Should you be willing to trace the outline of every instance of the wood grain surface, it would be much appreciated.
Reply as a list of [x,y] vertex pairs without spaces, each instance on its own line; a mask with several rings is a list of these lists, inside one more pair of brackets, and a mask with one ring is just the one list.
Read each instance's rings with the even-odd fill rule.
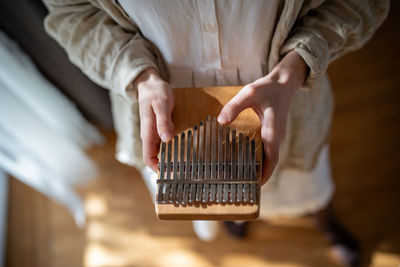
[[[175,103],[172,118],[175,128],[175,134],[178,135],[182,132],[186,132],[202,121],[206,121],[207,116],[211,116],[211,118],[217,118],[223,106],[230,100],[240,91],[241,87],[205,87],[203,88],[177,88],[173,89],[175,99]],[[259,207],[258,202],[254,204],[218,204],[216,203],[208,205],[177,205],[168,203],[155,205],[156,213],[160,219],[169,220],[245,220],[256,219],[259,214]],[[240,113],[236,119],[228,125],[231,130],[236,130],[237,137],[241,133],[245,136],[249,136],[251,141],[254,138],[256,146],[256,160],[259,165],[256,176],[260,179],[262,166],[262,154],[263,148],[260,133],[260,122],[258,117],[252,109],[246,109]]]

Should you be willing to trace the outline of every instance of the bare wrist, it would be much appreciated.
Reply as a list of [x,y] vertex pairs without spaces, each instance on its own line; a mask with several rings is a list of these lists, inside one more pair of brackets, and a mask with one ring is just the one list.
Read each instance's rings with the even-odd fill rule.
[[134,81],[134,83],[135,87],[139,89],[142,85],[146,83],[146,82],[153,81],[161,80],[161,78],[157,71],[153,68],[148,68],[139,74]]
[[308,66],[300,55],[294,50],[292,50],[284,56],[284,57],[276,67],[271,71],[270,75],[281,82],[290,84],[292,89],[298,90],[304,82],[308,74],[309,70]]

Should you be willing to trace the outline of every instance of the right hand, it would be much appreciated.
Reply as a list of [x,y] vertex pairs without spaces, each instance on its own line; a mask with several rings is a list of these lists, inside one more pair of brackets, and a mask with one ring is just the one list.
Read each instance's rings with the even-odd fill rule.
[[259,117],[261,125],[261,136],[264,146],[265,159],[263,163],[262,178],[260,183],[265,184],[272,174],[279,160],[279,151],[280,145],[284,138],[286,133],[286,123],[291,104],[292,99],[296,92],[304,82],[308,73],[308,66],[299,54],[294,49],[284,56],[282,60],[273,68],[269,74],[256,80],[242,88],[237,95],[230,100],[223,108],[220,113],[218,120],[221,124],[229,124],[236,118],[241,111],[248,108],[252,108]]
[[151,68],[142,72],[135,80],[136,87],[138,90],[138,95],[140,119],[140,131],[143,148],[143,161],[156,172],[158,168],[158,156],[160,141],[166,142],[172,139],[174,135],[174,126],[171,119],[171,116],[174,104],[174,97],[171,89],[168,83],[161,79],[161,78],[155,69]]

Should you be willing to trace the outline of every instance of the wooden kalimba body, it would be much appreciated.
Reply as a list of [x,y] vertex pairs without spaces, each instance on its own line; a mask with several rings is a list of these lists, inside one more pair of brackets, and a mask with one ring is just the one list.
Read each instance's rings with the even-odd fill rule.
[[207,88],[186,88],[174,89],[175,105],[172,117],[177,134],[169,143],[162,142],[160,146],[159,165],[158,193],[156,197],[156,213],[160,219],[180,220],[243,220],[256,219],[259,214],[260,181],[262,166],[262,145],[260,135],[260,121],[251,108],[244,111],[228,126],[221,126],[216,119],[223,105],[227,103],[241,89],[237,87],[209,87]]

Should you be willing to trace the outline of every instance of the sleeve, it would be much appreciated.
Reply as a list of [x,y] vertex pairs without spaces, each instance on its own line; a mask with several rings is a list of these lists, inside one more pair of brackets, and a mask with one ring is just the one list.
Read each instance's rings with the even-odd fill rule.
[[316,8],[309,11],[300,19],[290,35],[281,48],[280,53],[282,56],[291,50],[296,50],[310,68],[309,76],[307,77],[306,84],[310,84],[325,72],[330,62],[347,53],[360,48],[371,38],[378,27],[380,26],[387,16],[389,7],[389,0],[327,0],[323,4]]
[[111,90],[131,100],[136,100],[136,95],[133,90],[132,81],[144,70],[151,67],[159,70],[160,62],[162,58],[155,46],[144,38],[141,35],[138,29],[130,31],[126,30],[115,22],[112,17],[97,5],[91,3],[83,0],[43,0],[49,11],[44,23],[46,31],[65,49],[71,62],[77,66],[93,81],[103,87]]

